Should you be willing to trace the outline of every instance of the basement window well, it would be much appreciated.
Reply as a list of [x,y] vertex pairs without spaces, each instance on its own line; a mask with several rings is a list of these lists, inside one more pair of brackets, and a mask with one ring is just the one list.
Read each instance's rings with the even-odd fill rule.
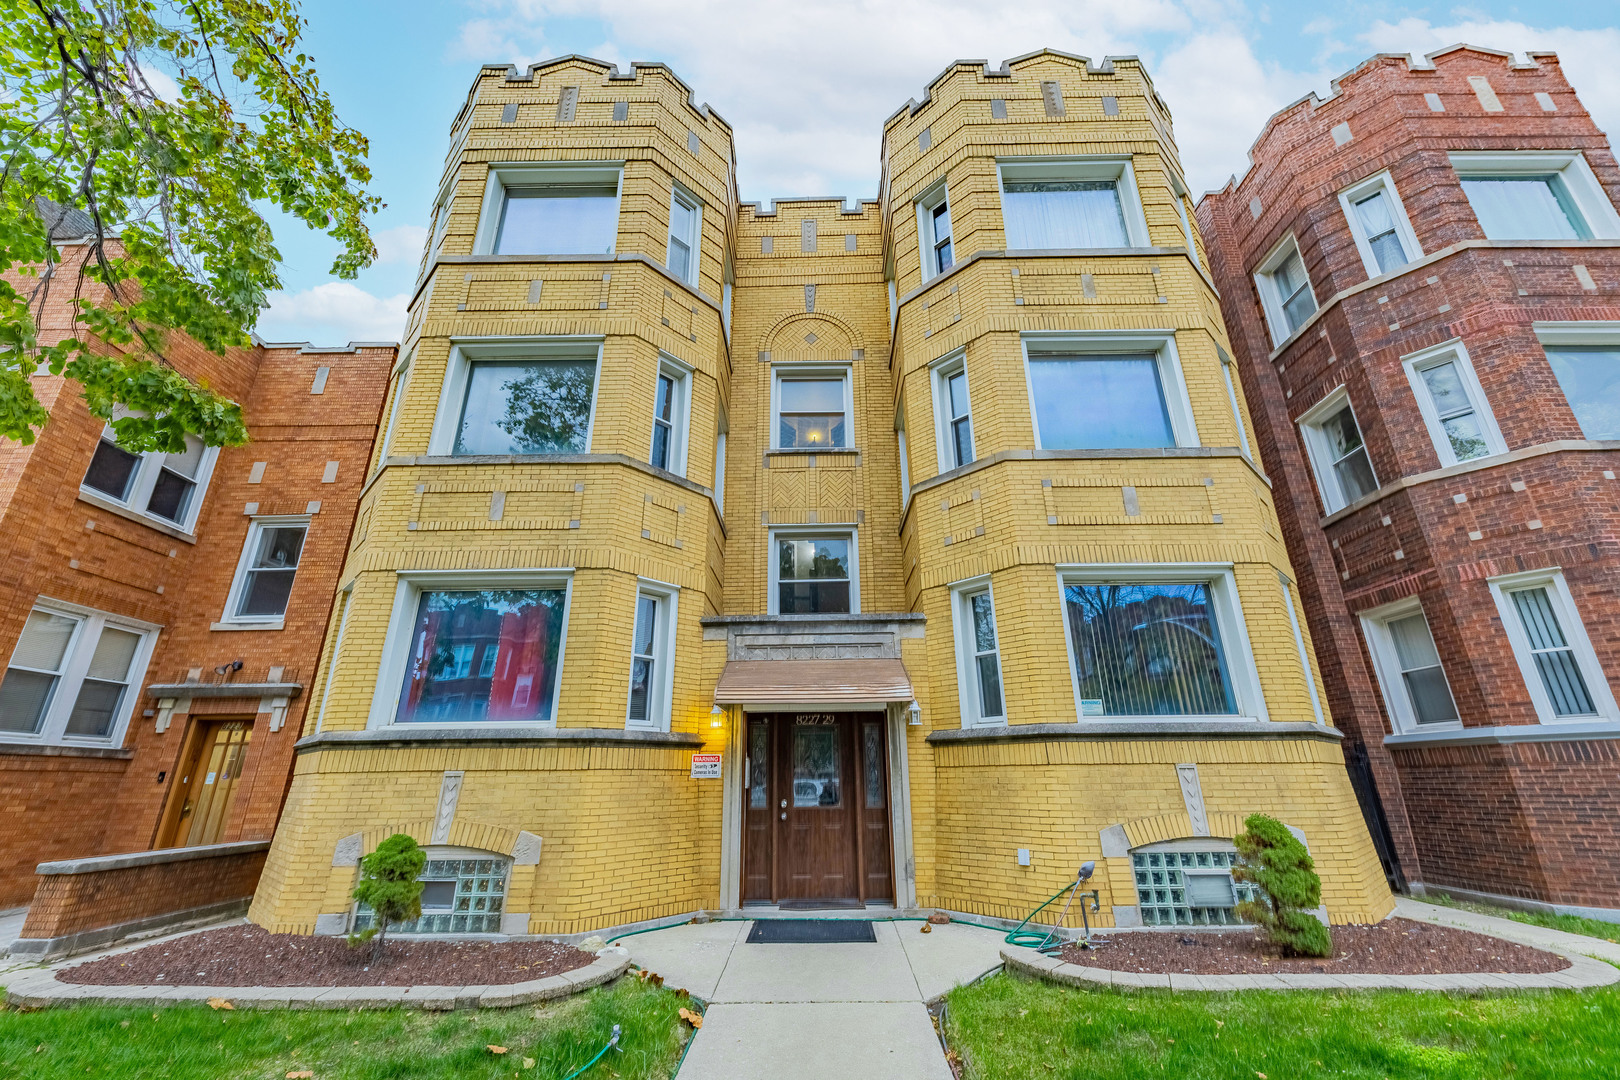
[[[420,879],[424,885],[421,917],[410,922],[391,924],[389,932],[400,934],[470,934],[499,932],[509,876],[510,860],[485,853],[458,853],[446,856],[429,848],[429,858]],[[354,919],[354,931],[360,931],[374,926],[375,916],[368,906],[358,905]]]

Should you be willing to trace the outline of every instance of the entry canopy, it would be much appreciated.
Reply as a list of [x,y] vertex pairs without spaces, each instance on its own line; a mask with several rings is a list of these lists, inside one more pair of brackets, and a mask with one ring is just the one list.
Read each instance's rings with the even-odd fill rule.
[[910,702],[915,696],[909,677],[900,659],[788,660],[728,660],[715,690],[714,701],[719,705],[829,705]]

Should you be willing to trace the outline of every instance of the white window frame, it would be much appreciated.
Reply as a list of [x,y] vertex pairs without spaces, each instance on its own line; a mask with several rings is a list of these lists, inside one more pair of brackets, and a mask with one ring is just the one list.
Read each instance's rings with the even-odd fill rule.
[[1498,426],[1487,397],[1477,378],[1469,355],[1460,337],[1402,357],[1402,363],[1427,430],[1443,467],[1459,464],[1427,384],[1422,376],[1424,370],[1449,362],[1453,364],[1477,418],[1487,447],[1486,454],[1467,460],[1474,463],[1507,452],[1508,448]]
[[[1083,156],[997,158],[998,196],[1001,200],[1003,226],[1005,231],[1005,184],[1008,179],[1041,180],[1110,181],[1115,182],[1126,235],[1126,246],[1132,248],[1152,246],[1130,155],[1089,155]],[[1047,248],[1026,250],[1113,250],[1108,248],[1090,249]],[[953,243],[956,223],[953,217]]]
[[[1540,722],[1549,725],[1601,722],[1620,723],[1620,712],[1610,684],[1593,648],[1561,568],[1550,567],[1491,578],[1487,582],[1522,678]],[[1510,592],[1535,587],[1545,588],[1568,644],[1571,648],[1596,710],[1596,715],[1558,717],[1547,694]]]
[[1219,354],[1224,382],[1239,440],[1239,448],[1244,457],[1252,463],[1255,459],[1237,389],[1238,381],[1234,371],[1235,362],[1224,350],[1220,350]]
[[1026,332],[1021,339],[1030,416],[1036,447],[1043,450],[1030,365],[1032,357],[1038,363],[1045,355],[1151,353],[1156,357],[1161,388],[1176,447],[1196,447],[1201,445],[1190,398],[1175,339],[1176,331],[1172,329],[1159,330],[1086,332],[1082,331]]
[[[1282,237],[1261,262],[1253,275],[1256,289],[1261,301],[1269,331],[1275,348],[1279,348],[1305,329],[1320,310],[1320,303],[1295,235],[1291,232]],[[1312,316],[1306,318],[1297,330],[1289,331],[1284,305],[1286,297],[1282,297],[1274,279],[1274,274],[1291,255],[1298,255],[1315,310]]]
[[951,217],[952,269],[957,265],[957,225],[954,205],[951,201],[946,181],[941,180],[923,193],[916,201],[914,207],[918,230],[920,267],[923,281],[927,282],[946,272],[935,269],[935,244],[937,239],[934,234],[933,213],[941,203],[946,204]]
[[900,479],[900,507],[903,512],[909,500],[910,494],[910,480],[909,449],[906,431],[905,394],[902,390],[897,405],[894,424],[896,437]]
[[[703,202],[694,194],[679,184],[673,184],[671,195],[665,266],[677,278],[695,287],[699,278],[699,266],[701,259],[701,240],[703,233]],[[674,229],[674,207],[678,204],[692,211],[692,233],[686,237],[676,237]],[[687,244],[689,253],[687,273],[683,276],[674,271],[669,253],[677,239]]]
[[713,495],[716,511],[723,519],[724,515],[727,440],[728,432],[723,425],[716,435],[716,452],[713,485]]
[[1386,273],[1379,266],[1376,256],[1359,218],[1355,203],[1381,191],[1389,203],[1395,229],[1407,260],[1402,267],[1389,273],[1398,274],[1423,257],[1424,252],[1397,192],[1390,171],[1386,170],[1342,190],[1337,197],[1369,279],[1382,277]]
[[396,365],[392,374],[393,384],[393,393],[388,409],[388,414],[383,431],[383,436],[377,459],[377,472],[386,466],[401,413],[404,399],[408,388],[415,348],[405,352]]
[[[669,354],[660,352],[658,375],[671,378],[673,385],[673,398],[671,404],[671,430],[668,460],[665,470],[683,478],[687,475],[693,367]],[[657,382],[655,377],[653,400],[655,413],[652,428],[656,429]],[[649,459],[651,455],[651,438],[650,434]]]
[[367,729],[393,728],[403,687],[422,592],[469,591],[499,589],[564,589],[565,595],[557,662],[557,677],[548,721],[516,721],[493,723],[486,721],[435,722],[415,721],[400,726],[409,729],[485,730],[497,727],[548,729],[556,727],[564,673],[574,575],[573,567],[486,571],[452,571],[424,570],[398,571],[393,604],[378,666]]
[[[19,745],[51,745],[97,747],[118,747],[122,745],[131,719],[141,700],[149,666],[161,627],[155,624],[39,595],[30,609],[77,619],[78,623],[65,651],[63,667],[37,733],[0,731],[0,743]],[[94,646],[106,626],[140,635],[141,639],[132,658],[127,688],[107,737],[68,735],[65,730],[94,654]],[[9,654],[6,668],[11,667]],[[0,669],[1,680],[6,669]]]
[[284,627],[285,612],[280,616],[244,616],[234,614],[245,590],[254,552],[264,531],[269,528],[302,526],[305,532],[299,563],[295,570],[301,568],[309,543],[312,517],[308,515],[280,515],[276,516],[256,516],[250,519],[250,524],[220,619],[211,629],[251,629],[280,630]]
[[[856,450],[853,401],[853,377],[851,364],[813,364],[800,361],[788,361],[780,363],[773,363],[770,400],[770,434],[769,449],[776,452],[815,454],[849,452]],[[801,377],[813,379],[841,379],[843,384],[845,445],[840,447],[816,448],[793,447],[785,448],[780,445],[780,384],[784,379],[793,380]]]
[[[161,452],[135,452],[140,459],[134,467],[127,496],[122,500],[87,485],[84,481],[90,462],[86,461],[80,481],[79,496],[81,500],[118,513],[130,515],[161,530],[190,537],[194,535],[218,456],[220,448],[205,445],[198,465],[193,494],[182,520],[175,521],[146,510],[166,455]],[[116,442],[114,428],[108,423],[99,439]]]
[[[549,185],[613,182],[618,192],[615,202],[615,241],[611,252],[576,253],[572,254],[599,256],[616,252],[617,221],[623,210],[623,161],[596,162],[514,163],[492,163],[489,168],[472,254],[493,255],[507,187],[541,187]],[[566,256],[535,256],[542,259]]]
[[850,556],[850,614],[860,614],[860,581],[858,528],[853,525],[823,526],[785,526],[769,528],[767,532],[768,596],[767,614],[779,616],[779,561],[777,555],[777,543],[782,540],[834,538],[848,540]]
[[[1620,321],[1586,320],[1571,321],[1540,321],[1532,323],[1532,330],[1545,351],[1546,347],[1570,346],[1608,346],[1620,351]],[[1574,409],[1560,386],[1560,394],[1573,415]],[[1543,356],[1546,361],[1551,370],[1550,358]],[[1578,414],[1574,416],[1579,426],[1580,420]]]
[[[933,397],[938,471],[944,473],[969,464],[978,459],[972,402],[972,389],[965,372],[965,350],[958,350],[934,362],[930,370]],[[952,425],[957,418],[950,414],[949,380],[956,375],[962,375],[968,399],[967,417],[974,456],[966,461],[956,462]]]
[[1170,176],[1172,198],[1175,203],[1190,261],[1196,269],[1203,270],[1203,266],[1199,255],[1197,239],[1191,216],[1187,209],[1187,203],[1193,196],[1180,176],[1171,171]]
[[[1427,615],[1419,596],[1412,596],[1358,614],[1382,697],[1395,734],[1452,730],[1460,729],[1463,725],[1455,693],[1450,684],[1444,655],[1440,656],[1441,673],[1458,714],[1458,720],[1427,723],[1419,723],[1405,680],[1388,624],[1415,614],[1421,615],[1428,626]],[[1429,625],[1429,633],[1438,655],[1440,650]]]
[[[996,610],[992,583],[988,574],[953,583],[949,586],[955,649],[961,726],[965,728],[979,726],[1005,726],[1010,722],[1008,717],[1006,683],[1003,670],[999,614]],[[977,676],[977,653],[971,604],[972,598],[981,594],[989,596],[996,630],[996,670],[1001,689],[1002,714],[994,716],[983,716],[980,689]]]
[[[1122,563],[1118,564],[1060,564],[1056,567],[1059,606],[1076,720],[1099,723],[1155,722],[1159,723],[1267,721],[1270,717],[1243,611],[1232,563]],[[1082,717],[1078,669],[1075,663],[1073,635],[1069,625],[1064,588],[1070,584],[1203,584],[1208,587],[1212,612],[1226,662],[1236,714],[1169,716],[1122,716]]]
[[[427,450],[430,456],[452,456],[461,420],[472,362],[486,360],[555,359],[582,359],[594,355],[595,373],[584,453],[590,453],[600,396],[604,339],[600,337],[535,336],[531,337],[499,337],[453,338]],[[555,455],[532,455],[543,458]],[[481,455],[464,455],[469,459]]]
[[673,696],[673,680],[676,646],[676,627],[680,586],[638,576],[636,596],[637,608],[643,596],[657,601],[660,624],[655,628],[652,656],[654,667],[647,722],[634,722],[630,719],[629,678],[633,678],[634,654],[634,612],[631,619],[632,636],[630,666],[627,670],[625,727],[634,730],[670,731]]
[[[1534,150],[1511,152],[1451,152],[1448,158],[1459,181],[1469,175],[1553,174],[1561,179],[1568,195],[1583,219],[1583,224],[1593,239],[1620,239],[1620,216],[1581,151]],[[1503,240],[1499,242],[1512,246],[1527,241]]]
[[433,266],[447,235],[449,220],[452,215],[458,178],[455,170],[450,170],[436,195],[431,217],[429,236],[423,266],[424,273]]
[[1325,511],[1330,514],[1349,506],[1350,502],[1333,467],[1335,461],[1320,425],[1328,417],[1336,414],[1341,404],[1349,407],[1362,442],[1375,483],[1374,493],[1381,487],[1366,439],[1366,433],[1355,413],[1346,384],[1341,384],[1296,419],[1317,484],[1319,494]]

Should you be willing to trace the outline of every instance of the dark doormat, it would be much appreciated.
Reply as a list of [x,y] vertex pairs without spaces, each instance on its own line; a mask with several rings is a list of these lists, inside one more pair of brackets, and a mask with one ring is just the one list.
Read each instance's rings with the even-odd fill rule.
[[754,922],[746,941],[750,943],[876,943],[872,922],[855,919],[830,919],[826,920],[758,920]]
[[778,906],[780,910],[857,910],[864,909],[864,903],[857,899],[789,899],[781,901]]

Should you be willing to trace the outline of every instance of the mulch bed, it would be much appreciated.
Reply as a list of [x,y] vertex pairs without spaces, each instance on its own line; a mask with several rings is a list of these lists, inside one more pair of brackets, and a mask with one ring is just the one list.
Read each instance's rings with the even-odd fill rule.
[[510,941],[506,942],[389,940],[383,962],[371,965],[369,944],[352,950],[342,938],[270,933],[259,926],[247,925],[221,928],[180,937],[57,971],[56,978],[65,983],[97,985],[169,985],[293,987],[317,986],[506,985],[555,975],[590,964],[596,957],[571,946],[548,941]]
[[1137,931],[1109,934],[1109,943],[1087,950],[1072,944],[1064,947],[1060,958],[1071,964],[1137,973],[1238,974],[1375,974],[1546,973],[1567,969],[1572,963],[1563,956],[1465,930],[1393,917],[1377,924],[1332,926],[1333,958],[1286,958],[1258,932],[1243,930],[1215,932],[1181,931]]

